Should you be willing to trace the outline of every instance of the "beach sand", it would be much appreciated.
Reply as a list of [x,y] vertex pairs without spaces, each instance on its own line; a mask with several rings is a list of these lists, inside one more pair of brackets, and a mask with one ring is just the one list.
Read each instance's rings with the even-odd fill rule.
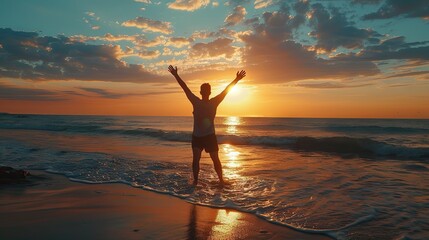
[[251,214],[239,212],[234,210],[212,208],[191,204],[175,197],[131,187],[124,184],[86,184],[69,181],[66,177],[41,171],[31,171],[32,175],[26,182],[7,185],[0,185],[0,239],[331,239],[324,236],[299,232],[286,227],[270,223]]

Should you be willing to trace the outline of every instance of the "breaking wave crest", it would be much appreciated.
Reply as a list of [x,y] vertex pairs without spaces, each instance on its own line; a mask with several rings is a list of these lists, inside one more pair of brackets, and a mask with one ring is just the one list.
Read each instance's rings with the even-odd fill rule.
[[[344,157],[386,158],[395,159],[409,159],[420,160],[429,158],[429,148],[421,147],[412,147],[397,145],[375,140],[370,138],[360,138],[344,136],[317,137],[307,136],[260,136],[218,134],[218,140],[220,144],[224,143],[235,145],[252,145],[288,149],[307,152],[321,152],[341,155]],[[0,125],[0,129],[19,129],[68,132],[76,132],[88,134],[111,134],[118,135],[155,138],[166,141],[187,142],[191,140],[191,131],[169,131],[153,128],[124,128],[108,129],[104,124],[96,123],[87,123],[83,125],[42,124],[38,125],[21,125],[4,123]]]

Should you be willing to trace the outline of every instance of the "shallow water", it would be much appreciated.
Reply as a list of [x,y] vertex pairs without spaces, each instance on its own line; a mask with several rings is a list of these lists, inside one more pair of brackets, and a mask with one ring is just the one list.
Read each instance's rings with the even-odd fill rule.
[[218,118],[216,122],[220,145],[220,156],[224,169],[224,175],[233,184],[222,189],[217,186],[217,178],[208,155],[204,153],[201,162],[201,184],[196,189],[191,186],[191,168],[190,129],[192,129],[192,119],[188,117],[112,117],[78,116],[8,115],[0,115],[0,164],[27,169],[40,169],[63,174],[75,181],[94,183],[122,182],[133,186],[173,195],[193,203],[219,207],[228,207],[252,213],[271,221],[307,232],[318,232],[340,239],[393,239],[398,238],[427,239],[429,235],[429,179],[428,175],[429,143],[429,120],[331,119],[245,118],[234,117]]

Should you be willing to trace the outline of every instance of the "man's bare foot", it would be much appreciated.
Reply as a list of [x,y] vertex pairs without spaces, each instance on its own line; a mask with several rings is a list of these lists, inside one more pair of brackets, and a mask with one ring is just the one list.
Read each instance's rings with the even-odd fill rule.
[[230,182],[226,180],[220,180],[219,185],[222,186],[222,187],[231,185],[231,182]]

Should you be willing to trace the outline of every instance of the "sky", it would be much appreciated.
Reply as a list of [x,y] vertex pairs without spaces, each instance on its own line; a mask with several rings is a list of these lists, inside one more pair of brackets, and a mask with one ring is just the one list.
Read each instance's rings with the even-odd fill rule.
[[0,112],[46,114],[136,115],[163,116],[192,116],[192,107],[176,81],[166,69],[170,64],[178,67],[179,74],[193,92],[199,97],[199,85],[207,82],[211,84],[213,97],[222,91],[240,69],[246,70],[247,76],[235,86],[218,109],[219,116],[305,117],[338,118],[429,118],[429,0],[310,0],[306,1],[254,0],[89,0],[2,0],[0,4]]

